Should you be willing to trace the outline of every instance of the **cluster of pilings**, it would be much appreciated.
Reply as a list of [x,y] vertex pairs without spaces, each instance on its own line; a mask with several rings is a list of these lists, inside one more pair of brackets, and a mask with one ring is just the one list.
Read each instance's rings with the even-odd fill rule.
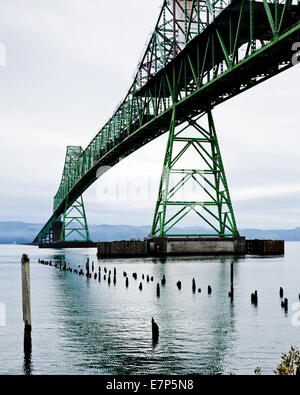
[[[117,268],[109,269],[99,266],[97,270],[93,260],[90,264],[90,260],[88,257],[85,266],[85,272],[79,264],[78,270],[71,267],[64,261],[53,262],[39,259],[38,262],[43,265],[56,268],[64,272],[68,272],[91,279],[97,280],[100,284],[101,280],[107,281],[107,284],[116,286],[117,282]],[[143,291],[144,283],[148,284],[155,283],[154,277],[144,273],[140,275],[140,279],[138,279],[138,275],[135,271],[130,275],[127,272],[123,271],[123,276],[125,280],[125,287],[129,288],[130,280],[130,276],[136,284],[138,282],[138,288],[141,293]],[[230,278],[230,290],[228,295],[233,303],[235,293],[234,288],[234,262],[231,263]],[[159,299],[161,295],[161,289],[165,287],[168,279],[163,275],[159,282],[156,282],[156,295]],[[282,286],[279,291],[280,298],[282,299],[281,306],[287,313],[288,310],[288,299],[284,297],[284,291]],[[197,288],[196,280],[193,277],[191,284],[191,290],[193,294],[199,293],[203,292],[201,288]],[[251,302],[256,308],[258,305],[258,292],[256,289],[251,295]],[[178,291],[182,291],[183,284],[180,279],[176,284]],[[212,295],[213,291],[211,285],[208,285],[207,290],[207,295]],[[300,293],[299,295],[299,301],[300,299]]]
[[[96,270],[94,260],[90,265],[90,260],[88,257],[85,266],[85,272],[79,264],[78,270],[71,267],[64,261],[59,261],[54,263],[52,260],[45,260],[39,259],[38,262],[40,264],[51,267],[56,268],[64,272],[68,272],[91,279],[97,280],[101,283],[101,280],[107,281],[109,286],[112,282],[115,286],[117,282],[117,269],[110,270],[105,267],[101,268],[101,265]],[[149,274],[141,274],[141,280],[143,281],[138,280],[138,275],[136,272],[132,272],[132,277],[134,281],[139,283],[138,289],[143,292],[143,286],[144,282],[148,283],[154,283],[154,276],[150,276]],[[161,287],[165,287],[167,282],[166,276],[164,274],[160,281],[156,283],[156,294],[159,299],[161,292]],[[125,287],[128,288],[129,286],[129,280],[130,276],[123,270],[123,276],[125,279]],[[196,294],[196,281],[194,277],[192,280],[192,292]],[[182,281],[178,281],[176,285],[179,291],[182,289]],[[209,285],[207,289],[209,295],[213,294],[212,293],[212,287]],[[201,288],[198,288],[198,293],[202,292]]]

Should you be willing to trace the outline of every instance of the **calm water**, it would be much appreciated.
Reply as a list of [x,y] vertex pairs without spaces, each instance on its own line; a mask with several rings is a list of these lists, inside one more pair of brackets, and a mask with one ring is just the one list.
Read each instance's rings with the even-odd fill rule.
[[[0,327],[0,374],[22,374],[26,371],[35,374],[144,374],[156,373],[177,374],[199,373],[204,374],[226,374],[230,372],[251,374],[256,366],[261,366],[265,374],[270,373],[280,360],[281,353],[289,350],[291,344],[300,347],[300,327],[292,326],[292,303],[297,302],[300,291],[300,243],[287,243],[285,257],[247,257],[235,258],[235,300],[232,305],[227,295],[230,284],[230,257],[177,258],[164,260],[148,259],[109,260],[100,262],[96,260],[96,250],[39,250],[35,247],[19,246],[0,246],[0,302],[6,306],[6,327]],[[32,295],[33,345],[31,361],[23,358],[23,327],[21,305],[21,284],[20,261],[22,253],[28,253],[31,259],[31,281]],[[109,285],[102,279],[101,283],[37,264],[38,258],[55,260],[61,258],[75,268],[80,265],[84,268],[88,256],[95,261],[96,271],[99,264],[111,270],[117,267],[117,285]],[[153,348],[151,337],[151,321],[152,315],[159,324],[161,333],[159,344]],[[283,285],[290,304],[288,315],[280,308],[279,287]],[[160,300],[156,296],[156,284],[162,277],[164,273],[168,283],[161,290]],[[142,293],[138,288],[142,274],[154,276],[154,283],[144,282]],[[250,304],[250,294],[257,289],[259,296],[258,308]],[[193,294],[191,285],[193,276],[202,292]],[[130,276],[129,290],[125,288],[124,269]],[[176,289],[177,280],[182,280],[182,291]],[[138,272],[138,281],[133,281],[132,272]],[[207,292],[208,285],[212,286],[213,292],[210,297]]]

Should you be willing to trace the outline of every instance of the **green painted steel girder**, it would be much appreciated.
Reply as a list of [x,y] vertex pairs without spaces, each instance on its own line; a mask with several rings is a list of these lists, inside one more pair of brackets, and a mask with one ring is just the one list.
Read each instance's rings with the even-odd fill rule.
[[[176,131],[176,106],[174,104],[169,136],[155,212],[151,235],[155,237],[175,237],[179,236],[174,232],[175,226],[179,224],[184,218],[191,214],[196,214],[198,224],[200,219],[203,224],[209,226],[212,232],[209,236],[224,237],[239,237],[232,205],[214,123],[211,111],[202,114],[189,122],[183,127]],[[176,169],[178,162],[185,157],[190,157],[194,152],[199,160],[197,162],[206,168],[200,169]],[[191,181],[197,188],[196,193],[198,197],[202,195],[202,200],[191,201],[183,197],[187,196],[186,187]],[[207,117],[206,128],[203,120]],[[192,163],[196,163],[194,156]],[[178,195],[181,199],[177,200]],[[204,236],[204,234],[197,235]]]

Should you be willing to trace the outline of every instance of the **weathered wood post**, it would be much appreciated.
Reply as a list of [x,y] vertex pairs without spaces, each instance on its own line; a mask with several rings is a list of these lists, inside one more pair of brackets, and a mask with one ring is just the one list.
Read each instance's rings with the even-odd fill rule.
[[211,295],[212,294],[212,290],[211,286],[208,286],[208,294]]
[[157,296],[159,299],[160,295],[160,285],[161,284],[157,283]]
[[288,310],[288,299],[286,298],[285,297],[284,301],[282,301],[281,305],[283,309],[284,307],[285,312],[289,311]]
[[30,333],[31,333],[32,328],[31,319],[31,314],[30,293],[30,261],[27,255],[24,254],[22,257],[22,292],[23,314],[23,319],[25,327],[25,332]]
[[231,283],[229,296],[233,302],[234,296],[234,264],[232,261],[231,266],[230,279]]
[[280,296],[281,300],[282,299],[284,295],[284,291],[282,287],[281,287],[279,292]]
[[255,305],[256,307],[258,304],[258,293],[256,290],[255,292],[251,294],[251,303]]
[[153,317],[152,320],[152,335],[153,343],[156,344],[158,342],[159,338],[159,328],[154,319]]
[[194,294],[196,291],[196,283],[194,278],[193,277],[192,284],[192,290]]
[[31,314],[30,286],[30,261],[27,255],[23,254],[21,262],[22,280],[22,304],[23,310],[24,332],[24,353],[31,352],[31,343],[31,333],[32,329]]

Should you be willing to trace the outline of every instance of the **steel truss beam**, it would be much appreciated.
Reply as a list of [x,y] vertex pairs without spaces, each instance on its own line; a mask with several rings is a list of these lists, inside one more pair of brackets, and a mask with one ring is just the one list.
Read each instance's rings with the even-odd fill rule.
[[71,235],[73,240],[80,241],[90,241],[90,237],[86,215],[82,196],[78,199],[70,206],[69,208],[67,202],[65,212],[63,218],[62,233],[61,231],[60,241],[63,242],[68,240]]
[[[226,178],[216,132],[212,114],[210,110],[191,120],[183,127],[176,131],[176,106],[174,106],[170,128],[169,136],[157,201],[152,229],[152,237],[198,236],[237,237],[238,233]],[[195,214],[198,219],[195,224],[208,226],[213,232],[208,234],[174,234],[174,227],[180,224],[189,214]],[[198,156],[203,168],[182,168],[179,164],[182,159],[183,163],[185,158],[191,156],[191,150]],[[184,197],[186,186],[192,182],[196,188],[197,200],[191,201],[185,199],[177,200],[176,196],[180,195]],[[204,127],[204,118],[207,118],[207,127]]]

